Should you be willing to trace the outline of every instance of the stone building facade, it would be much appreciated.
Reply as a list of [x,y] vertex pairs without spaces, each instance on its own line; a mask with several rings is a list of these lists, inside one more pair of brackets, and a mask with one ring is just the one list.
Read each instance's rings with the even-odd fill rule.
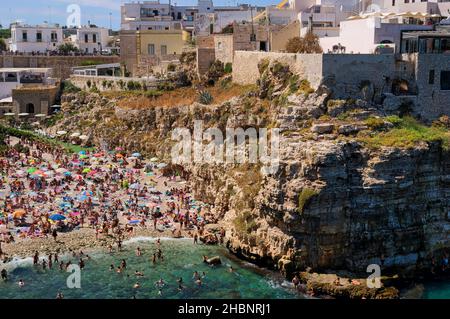
[[59,91],[59,85],[50,86],[52,85],[46,86],[41,85],[35,87],[31,86],[27,86],[21,87],[14,89],[12,93],[13,103],[13,112],[17,114],[28,113],[30,116],[38,114],[42,114],[49,115],[52,105],[54,105]]

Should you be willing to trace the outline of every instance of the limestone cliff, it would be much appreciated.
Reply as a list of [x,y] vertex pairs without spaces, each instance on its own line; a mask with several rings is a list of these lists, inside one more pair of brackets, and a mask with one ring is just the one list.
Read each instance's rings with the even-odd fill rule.
[[168,107],[133,108],[126,106],[122,97],[109,98],[96,94],[72,94],[63,96],[64,117],[48,130],[54,132],[63,128],[70,131],[78,130],[90,136],[92,143],[110,147],[119,146],[170,161],[171,129],[178,127],[193,128],[193,119],[202,119],[206,127],[280,127],[282,131],[280,168],[274,175],[261,175],[258,165],[226,165],[191,164],[184,167],[196,197],[213,205],[218,222],[226,228],[227,247],[236,254],[262,265],[278,268],[286,274],[309,267],[319,270],[342,269],[365,274],[368,264],[381,264],[382,268],[407,273],[428,265],[433,255],[438,258],[442,252],[450,246],[450,158],[442,141],[437,138],[413,140],[413,144],[402,147],[389,140],[392,146],[368,143],[388,134],[395,124],[385,120],[383,109],[365,100],[334,101],[330,92],[324,89],[314,93],[307,89],[305,83],[295,79],[300,84],[296,86],[276,78],[275,70],[271,69],[271,81],[263,78],[257,89],[221,104],[208,106],[197,103]]

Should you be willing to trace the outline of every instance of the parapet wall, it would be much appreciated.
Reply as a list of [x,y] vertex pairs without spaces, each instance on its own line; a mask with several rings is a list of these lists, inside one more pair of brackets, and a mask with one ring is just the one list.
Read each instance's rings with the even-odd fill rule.
[[381,55],[365,54],[300,54],[246,51],[236,51],[233,64],[233,80],[240,84],[254,84],[259,77],[258,63],[264,59],[278,62],[289,65],[292,72],[299,75],[303,79],[307,79],[316,90],[323,81],[332,86],[335,98],[360,98],[362,84],[370,82],[375,93],[390,92],[391,88],[390,81],[397,78],[406,79],[410,81],[415,81],[414,67],[413,62],[403,61],[392,54]]
[[267,59],[271,61],[277,61],[290,66],[291,71],[299,75],[310,82],[312,87],[318,87],[322,78],[322,54],[296,54],[286,53],[268,52],[246,51],[236,51],[233,60],[233,81],[239,84],[254,84],[260,76],[258,68],[258,63],[264,59]]

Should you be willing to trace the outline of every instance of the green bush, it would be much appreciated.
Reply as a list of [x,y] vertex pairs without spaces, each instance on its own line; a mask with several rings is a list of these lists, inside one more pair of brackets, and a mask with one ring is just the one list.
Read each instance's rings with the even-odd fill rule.
[[299,213],[303,213],[306,206],[314,196],[318,195],[318,192],[313,189],[306,187],[302,189],[302,190],[298,197],[298,211]]
[[229,62],[225,64],[224,68],[224,72],[227,74],[233,73],[232,72],[232,63]]
[[394,128],[385,132],[379,132],[366,136],[360,136],[359,140],[371,148],[378,148],[383,146],[388,147],[410,148],[416,145],[420,142],[440,142],[444,150],[448,152],[450,145],[450,132],[445,127],[427,126],[419,122],[412,117],[408,116],[402,118],[391,116],[385,119],[394,124]]
[[62,89],[63,93],[76,93],[81,91],[81,89],[75,86],[71,81],[67,80],[66,80],[62,82]]
[[155,98],[160,96],[164,93],[162,92],[161,91],[152,89],[153,90],[147,90],[144,94],[146,97],[151,98]]
[[371,129],[377,131],[384,129],[386,125],[384,120],[382,118],[376,117],[370,117],[365,120],[365,124]]

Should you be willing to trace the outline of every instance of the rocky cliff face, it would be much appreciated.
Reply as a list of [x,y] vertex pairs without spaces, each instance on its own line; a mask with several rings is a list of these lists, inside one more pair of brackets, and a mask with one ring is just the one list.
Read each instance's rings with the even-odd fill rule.
[[[362,100],[330,102],[330,92],[320,90],[315,93],[294,92],[279,81],[276,88],[260,84],[273,95],[268,103],[267,97],[257,98],[258,92],[235,98],[221,105],[208,106],[197,104],[167,108],[133,109],[118,106],[118,100],[105,98],[95,94],[64,95],[63,111],[67,115],[49,130],[78,130],[91,136],[92,143],[117,146],[170,160],[171,130],[177,127],[193,128],[193,119],[202,119],[205,127],[280,127],[282,131],[280,169],[273,175],[261,175],[259,165],[226,165],[192,164],[183,166],[196,197],[211,204],[219,222],[226,230],[227,245],[231,251],[259,264],[277,268],[286,273],[309,267],[320,270],[333,269],[344,269],[357,273],[365,273],[368,264],[382,264],[382,269],[389,268],[408,272],[429,264],[432,256],[439,256],[450,244],[450,158],[439,142],[419,142],[409,148],[387,147],[372,148],[362,143],[358,136],[370,129],[363,120],[371,116],[385,115],[375,106]],[[385,126],[389,129],[389,123],[380,123]],[[351,116],[341,117],[351,111]]]

